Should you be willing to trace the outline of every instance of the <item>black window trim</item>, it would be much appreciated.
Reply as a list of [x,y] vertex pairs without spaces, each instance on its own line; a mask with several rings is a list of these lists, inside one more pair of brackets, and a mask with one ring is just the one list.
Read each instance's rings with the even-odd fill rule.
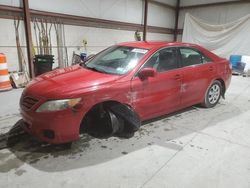
[[[193,47],[183,46],[178,46],[177,48],[176,46],[178,53],[177,51],[179,61],[181,68],[188,67],[192,67],[199,66],[212,62],[211,58],[208,57],[198,49]],[[210,60],[209,62],[205,63],[201,62],[203,63],[191,65],[188,66],[184,66],[183,62],[181,56],[182,58],[181,54],[180,49],[190,49],[198,53],[204,57]]]
[[145,61],[135,73],[133,77],[131,78],[134,79],[136,77],[138,77],[138,74],[145,64],[157,53],[162,50],[167,49],[174,49],[175,51],[177,64],[177,68],[175,69],[169,70],[162,72],[157,72],[157,74],[160,74],[175,70],[182,68],[181,61],[179,58],[179,53],[178,46],[170,46],[166,47],[163,47],[159,49],[149,56]]

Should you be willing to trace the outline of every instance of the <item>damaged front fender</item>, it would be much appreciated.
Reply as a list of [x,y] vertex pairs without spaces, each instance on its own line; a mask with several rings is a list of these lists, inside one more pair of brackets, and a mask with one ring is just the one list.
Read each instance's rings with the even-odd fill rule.
[[114,104],[109,106],[108,109],[112,112],[117,116],[125,121],[125,126],[131,127],[129,129],[134,132],[138,130],[139,129],[141,125],[141,121],[139,115],[130,108],[127,106],[117,103],[119,104]]

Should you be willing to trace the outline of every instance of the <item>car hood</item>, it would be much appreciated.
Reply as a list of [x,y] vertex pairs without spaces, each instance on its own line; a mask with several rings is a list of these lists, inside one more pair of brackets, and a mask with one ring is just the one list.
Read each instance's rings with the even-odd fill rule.
[[90,91],[96,90],[104,84],[117,80],[121,76],[97,72],[84,68],[78,65],[69,67],[55,70],[37,77],[27,86],[27,92],[34,96],[38,96],[48,98],[52,98],[73,97],[82,94],[87,88],[89,92]]

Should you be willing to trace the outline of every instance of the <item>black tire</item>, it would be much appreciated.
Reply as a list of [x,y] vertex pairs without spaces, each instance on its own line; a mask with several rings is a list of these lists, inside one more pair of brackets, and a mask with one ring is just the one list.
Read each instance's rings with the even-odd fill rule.
[[122,127],[121,127],[119,131],[115,134],[117,137],[124,138],[130,138],[134,136],[135,131],[133,127],[132,128],[131,124],[129,124],[125,122],[124,123]]
[[109,110],[108,111],[110,120],[110,124],[112,132],[112,135],[116,134],[117,132],[121,132],[124,128],[124,120],[123,120],[119,117]]
[[220,81],[216,80],[215,80],[209,88],[208,88],[205,96],[204,101],[201,105],[207,108],[211,108],[215,106],[217,106],[215,105],[219,102],[222,92],[222,85]]
[[105,104],[103,107],[97,106],[92,109],[86,116],[86,117],[83,122],[80,129],[80,133],[84,133],[84,132],[89,134],[92,136],[99,138],[105,138],[113,136],[116,136],[124,138],[130,138],[134,136],[134,132],[138,130],[140,128],[141,122],[139,117],[133,110],[128,107],[124,105],[120,104],[108,103],[110,104]]
[[99,138],[106,138],[112,136],[123,129],[123,126],[124,122],[121,118],[117,117],[114,113],[107,109],[105,109],[100,115],[100,112],[98,110],[94,109],[88,114],[83,124],[82,132],[86,132],[92,136]]
[[118,117],[124,120],[126,129],[130,130],[135,132],[136,131],[140,128],[141,124],[140,118],[139,115],[130,108],[127,106],[121,104],[117,104],[109,107],[110,110]]
[[129,138],[133,137],[135,132],[140,128],[141,124],[140,118],[139,117],[132,109],[127,106],[120,104],[114,104],[116,105],[112,105],[108,108],[118,117],[116,118],[121,119],[123,120],[123,124],[119,126],[119,130],[115,135],[122,138]]

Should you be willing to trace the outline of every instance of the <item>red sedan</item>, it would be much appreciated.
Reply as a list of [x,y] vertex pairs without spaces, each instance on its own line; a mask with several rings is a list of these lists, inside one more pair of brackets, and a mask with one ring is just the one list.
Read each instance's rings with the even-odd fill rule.
[[20,100],[21,114],[25,123],[21,126],[28,132],[43,141],[54,144],[71,142],[78,139],[81,132],[88,131],[92,133],[102,131],[110,135],[126,136],[131,134],[139,128],[142,121],[166,114],[172,112],[197,104],[201,104],[206,107],[214,107],[225,93],[230,83],[231,77],[231,69],[228,61],[220,57],[197,45],[182,43],[154,42],[129,42],[116,45],[108,48],[82,64],[56,70],[42,75],[34,79],[25,89]]

